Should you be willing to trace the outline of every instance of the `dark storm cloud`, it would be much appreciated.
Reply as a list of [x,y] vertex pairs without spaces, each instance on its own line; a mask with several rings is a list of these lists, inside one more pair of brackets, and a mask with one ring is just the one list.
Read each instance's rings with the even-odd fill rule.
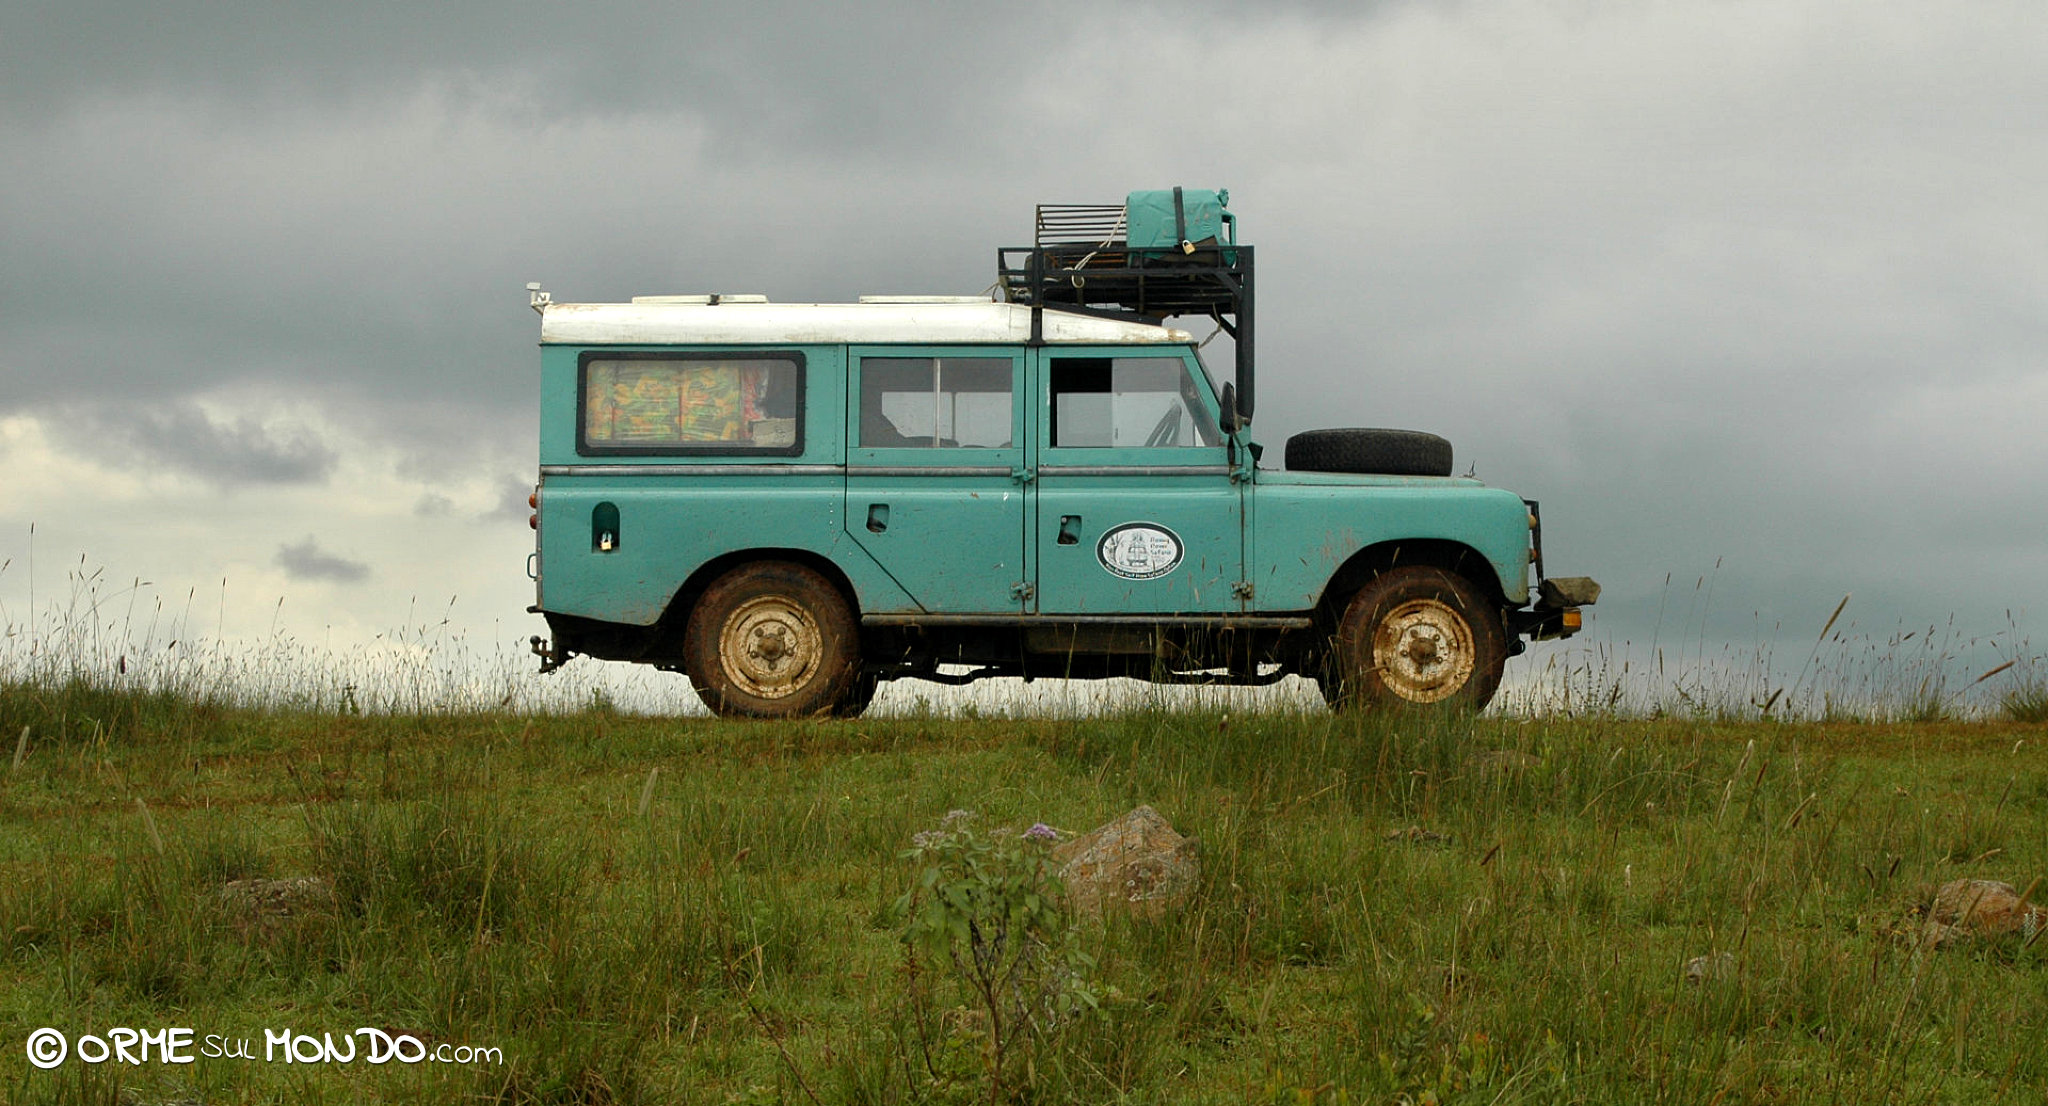
[[591,6],[571,12],[557,5],[519,2],[357,6],[226,4],[173,9],[144,5],[37,5],[13,18],[0,52],[0,86],[13,110],[41,117],[94,96],[164,95],[233,102],[238,113],[260,116],[312,104],[331,111],[375,110],[391,88],[405,89],[431,73],[526,86],[554,113],[633,114],[691,104],[716,120],[719,138],[735,151],[793,139],[842,147],[869,145],[914,146],[938,137],[942,122],[983,108],[1019,76],[1027,59],[1061,47],[1078,30],[1077,21],[1046,21],[1001,5],[640,4]]
[[321,549],[313,535],[308,535],[303,541],[279,547],[273,560],[291,579],[305,581],[328,581],[340,583],[358,583],[369,579],[370,571],[369,565],[339,556]]
[[271,425],[246,414],[219,420],[191,403],[174,403],[162,406],[136,407],[105,405],[93,408],[72,408],[56,413],[51,421],[69,430],[72,447],[97,459],[201,477],[225,486],[315,484],[325,481],[339,457],[312,429],[299,424]]
[[[1543,499],[1552,569],[1603,577],[1602,629],[1652,633],[1667,576],[1718,579],[1711,633],[1738,635],[1754,620],[1818,623],[1843,591],[1977,617],[2048,571],[2035,520],[2048,513],[2048,398],[2038,351],[2048,347],[2048,116],[2036,108],[2048,26],[2032,5],[1789,2],[1769,5],[1401,4],[1246,10],[1222,5],[668,5],[586,11],[524,3],[346,7],[29,5],[0,38],[0,414],[144,397],[173,415],[123,418],[104,438],[226,482],[269,471],[320,477],[325,446],[183,405],[258,380],[405,454],[406,472],[432,487],[457,467],[478,481],[531,462],[536,327],[520,285],[540,279],[564,302],[655,292],[758,291],[792,302],[876,292],[976,292],[993,280],[993,247],[1027,240],[1035,202],[1113,202],[1136,186],[1227,186],[1260,259],[1260,437],[1272,447],[1309,425],[1405,425],[1445,432],[1482,478]],[[522,483],[497,513],[524,515]]]
[[[1219,1],[1131,6],[1122,15],[1076,0],[1028,5],[964,5],[892,0],[846,6],[796,2],[591,5],[573,10],[532,0],[356,5],[225,3],[179,7],[128,3],[31,3],[9,15],[9,32],[0,43],[0,104],[27,115],[45,116],[69,103],[101,96],[163,95],[234,101],[238,110],[261,114],[312,102],[340,110],[364,106],[433,72],[530,85],[554,113],[635,113],[693,104],[718,121],[720,135],[743,147],[794,139],[837,147],[912,146],[947,140],[947,121],[983,116],[1037,81],[1058,80],[1056,59],[1091,41],[1121,39],[1135,26],[1166,31],[1204,25],[1221,38],[1244,23],[1243,9]],[[1267,21],[1292,13],[1342,20],[1405,4],[1269,3],[1260,12]],[[1119,122],[1106,107],[1101,122]]]

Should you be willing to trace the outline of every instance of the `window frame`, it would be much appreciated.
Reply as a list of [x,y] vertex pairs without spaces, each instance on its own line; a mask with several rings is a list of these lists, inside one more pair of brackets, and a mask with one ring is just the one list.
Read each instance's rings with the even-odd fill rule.
[[[1167,446],[1121,445],[1057,445],[1054,441],[1057,425],[1054,362],[1061,360],[1156,360],[1180,362],[1185,379],[1194,388],[1196,401],[1189,413],[1198,420],[1216,420],[1220,402],[1199,360],[1186,346],[1156,347],[1104,346],[1047,347],[1041,349],[1038,387],[1043,418],[1039,439],[1040,458],[1059,458],[1054,464],[1134,462],[1177,465],[1213,463],[1227,454],[1227,445],[1217,430],[1217,442]],[[1204,424],[1216,431],[1213,421]],[[1195,428],[1198,437],[1205,431]]]
[[[1021,396],[1022,360],[1015,351],[1006,349],[997,353],[982,355],[917,355],[879,354],[865,350],[852,355],[856,370],[849,384],[849,408],[858,416],[850,420],[853,432],[849,439],[849,448],[860,449],[970,451],[987,454],[1019,448],[1016,444],[1023,431],[1018,409]],[[958,397],[965,395],[1003,396],[1005,401],[1007,442],[997,445],[977,445],[957,442],[951,445],[941,444],[937,434],[938,412],[933,410],[934,433],[930,444],[906,445],[902,444],[878,445],[867,441],[866,410],[867,390],[874,381],[870,373],[880,362],[925,363],[984,362],[990,365],[1000,364],[1009,377],[1009,387],[1000,389],[920,389],[911,395],[953,395],[953,431],[958,434]],[[901,435],[908,440],[916,440],[927,435]]]
[[[803,455],[806,445],[807,357],[801,349],[750,349],[726,350],[634,350],[590,349],[579,353],[576,374],[575,435],[576,451],[579,456],[717,456],[755,458],[794,457]],[[632,444],[621,445],[592,443],[588,437],[589,373],[593,361],[750,361],[783,362],[793,365],[795,393],[793,441],[788,446],[756,447],[723,442]]]
[[[1027,443],[1037,424],[1030,411],[1031,356],[1029,348],[1020,344],[991,344],[923,345],[908,343],[850,344],[847,348],[847,384],[844,429],[848,466],[975,468],[991,466],[1020,467],[1028,454]],[[1009,361],[1011,376],[1011,444],[1006,447],[861,445],[860,390],[865,381],[863,362],[874,358],[924,360],[984,359]]]

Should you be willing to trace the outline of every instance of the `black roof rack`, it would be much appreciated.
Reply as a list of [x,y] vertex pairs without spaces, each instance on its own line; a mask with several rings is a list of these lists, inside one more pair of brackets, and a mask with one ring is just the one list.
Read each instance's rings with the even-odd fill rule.
[[1204,316],[1215,320],[1234,340],[1236,353],[1235,396],[1239,417],[1248,422],[1254,408],[1253,339],[1253,247],[1209,240],[1166,247],[1132,247],[1128,240],[1127,211],[1123,205],[1038,205],[1035,216],[1034,241],[1032,246],[998,248],[998,284],[1007,302],[1124,319],[1155,321],[1174,316]]

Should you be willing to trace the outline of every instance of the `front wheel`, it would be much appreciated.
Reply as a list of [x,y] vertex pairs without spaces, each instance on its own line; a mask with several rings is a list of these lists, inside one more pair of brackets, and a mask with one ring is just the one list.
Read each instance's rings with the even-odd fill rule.
[[1325,698],[1337,709],[1411,708],[1434,712],[1481,709],[1493,698],[1502,677],[1507,651],[1504,625],[1498,611],[1471,582],[1452,572],[1434,567],[1408,566],[1382,572],[1352,597],[1333,636],[1326,676],[1320,681]]
[[834,713],[856,689],[861,676],[858,628],[848,603],[833,585],[813,569],[789,562],[761,562],[737,567],[711,583],[693,608],[684,635],[684,664],[694,687],[712,711],[724,717],[789,718]]

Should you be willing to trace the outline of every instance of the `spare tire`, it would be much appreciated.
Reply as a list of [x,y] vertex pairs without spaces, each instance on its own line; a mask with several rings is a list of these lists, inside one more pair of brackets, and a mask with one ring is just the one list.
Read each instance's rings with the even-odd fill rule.
[[1446,438],[1428,432],[1373,428],[1344,428],[1306,431],[1290,437],[1285,444],[1284,461],[1288,470],[1387,475],[1450,476],[1453,465],[1452,445]]

